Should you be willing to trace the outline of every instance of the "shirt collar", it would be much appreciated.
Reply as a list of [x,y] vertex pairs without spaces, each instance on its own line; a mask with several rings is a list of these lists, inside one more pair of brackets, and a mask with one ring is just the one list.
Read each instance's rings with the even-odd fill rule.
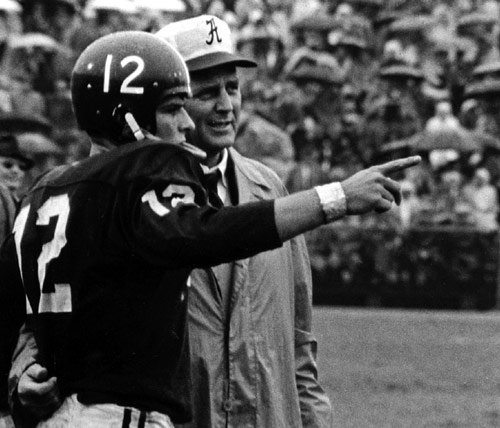
[[205,175],[209,174],[217,170],[217,169],[220,171],[222,179],[222,183],[226,188],[228,187],[226,174],[228,159],[228,152],[226,148],[222,152],[222,158],[220,162],[216,165],[212,167],[209,167],[201,163],[201,167]]

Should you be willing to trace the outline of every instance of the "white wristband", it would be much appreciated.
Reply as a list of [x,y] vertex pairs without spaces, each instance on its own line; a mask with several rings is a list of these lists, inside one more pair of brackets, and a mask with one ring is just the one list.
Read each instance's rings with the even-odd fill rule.
[[329,223],[342,217],[347,213],[346,197],[340,182],[336,182],[314,187],[317,193],[325,216],[325,223]]

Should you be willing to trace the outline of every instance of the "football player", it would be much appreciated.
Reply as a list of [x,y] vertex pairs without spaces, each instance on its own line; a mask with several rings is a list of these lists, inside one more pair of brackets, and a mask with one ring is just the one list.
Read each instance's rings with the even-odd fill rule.
[[[184,142],[186,133],[194,125],[184,109],[184,102],[190,94],[189,77],[186,66],[176,50],[157,36],[140,32],[119,32],[102,38],[90,45],[78,59],[72,74],[72,98],[78,125],[88,133],[92,141],[91,157],[83,161],[55,169],[40,179],[23,202],[6,249],[8,254],[15,251],[27,299],[25,335],[20,342],[20,347],[37,347],[32,357],[32,367],[44,367],[48,376],[56,376],[62,405],[37,427],[107,427],[112,426],[167,427],[190,420],[190,392],[189,355],[186,325],[186,307],[190,273],[193,268],[219,264],[280,246],[287,239],[345,215],[377,210],[384,211],[400,200],[399,185],[385,175],[420,162],[416,157],[399,160],[363,171],[340,183],[333,183],[272,201],[266,201],[219,209],[209,204],[199,160],[205,154]],[[12,380],[14,408],[19,405],[19,414],[26,414],[22,383],[14,374]]]

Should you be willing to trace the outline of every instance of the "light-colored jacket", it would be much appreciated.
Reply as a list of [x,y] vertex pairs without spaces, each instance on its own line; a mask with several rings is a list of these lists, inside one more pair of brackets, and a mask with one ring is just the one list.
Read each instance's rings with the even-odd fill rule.
[[[311,331],[312,311],[312,288],[309,260],[304,238],[301,236],[284,244],[282,248],[232,263],[232,287],[229,300],[229,322],[224,322],[222,302],[214,269],[195,270],[191,276],[192,282],[189,297],[189,328],[192,363],[194,421],[182,427],[205,428],[301,428],[330,427],[332,422],[330,401],[317,381],[316,341]],[[233,148],[229,152],[234,162],[240,203],[273,198],[286,194],[286,190],[276,175],[270,169],[255,161],[241,156]]]

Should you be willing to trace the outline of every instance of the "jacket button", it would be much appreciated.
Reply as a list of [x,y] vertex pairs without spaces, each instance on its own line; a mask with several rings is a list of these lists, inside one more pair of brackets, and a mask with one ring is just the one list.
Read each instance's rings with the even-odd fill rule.
[[225,400],[223,405],[224,409],[224,410],[228,412],[232,410],[232,404],[231,400]]

